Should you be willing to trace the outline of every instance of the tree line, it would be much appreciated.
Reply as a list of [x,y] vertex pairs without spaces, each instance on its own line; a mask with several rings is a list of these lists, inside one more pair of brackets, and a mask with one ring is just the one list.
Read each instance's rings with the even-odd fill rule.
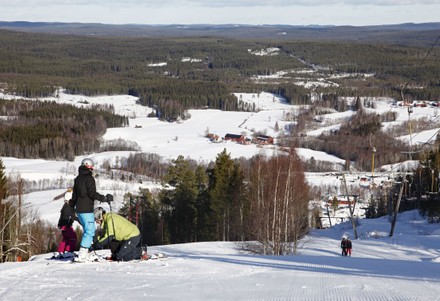
[[[209,167],[199,165],[180,156],[170,164],[163,178],[163,189],[157,192],[141,189],[136,193],[125,194],[125,202],[119,212],[141,228],[143,242],[150,245],[207,241],[255,241],[251,244],[242,245],[255,253],[279,255],[294,254],[298,251],[298,241],[309,232],[308,215],[309,190],[300,159],[293,153],[272,158],[256,156],[245,163],[232,159],[225,149]],[[15,261],[19,257],[26,259],[33,255],[55,250],[59,236],[56,228],[41,221],[30,210],[22,200],[25,184],[23,180],[6,178],[2,161],[0,160],[0,231],[1,236],[0,261]]]
[[100,151],[100,138],[105,132],[108,127],[120,127],[128,125],[128,117],[114,114],[114,109],[110,106],[96,106],[89,108],[80,108],[69,105],[52,102],[47,102],[20,100],[1,100],[0,105],[0,114],[5,117],[0,122],[0,155],[10,157],[25,158],[64,159],[72,161],[76,155]]
[[243,163],[232,159],[225,149],[208,168],[180,156],[172,162],[164,179],[164,188],[159,191],[156,197],[149,191],[144,189],[137,194],[127,194],[125,204],[119,212],[128,217],[140,227],[144,243],[149,245],[206,241],[252,241],[256,242],[245,246],[250,250],[263,254],[283,255],[296,253],[299,239],[308,233],[309,225],[308,215],[309,189],[305,179],[302,163],[295,153],[269,158],[259,155]]

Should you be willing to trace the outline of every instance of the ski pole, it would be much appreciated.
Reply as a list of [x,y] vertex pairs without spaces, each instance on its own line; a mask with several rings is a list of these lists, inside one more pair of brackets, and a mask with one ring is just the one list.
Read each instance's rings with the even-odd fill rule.
[[113,233],[116,240],[116,236],[114,222],[112,214],[113,213],[112,210],[111,202],[109,202],[109,207],[111,215],[112,226],[113,228]]

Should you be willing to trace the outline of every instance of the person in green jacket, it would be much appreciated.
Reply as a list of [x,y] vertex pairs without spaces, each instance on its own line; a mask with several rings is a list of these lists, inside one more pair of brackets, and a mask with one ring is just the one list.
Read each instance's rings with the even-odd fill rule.
[[101,207],[97,207],[94,212],[95,221],[101,226],[101,233],[92,245],[94,250],[105,248],[110,248],[112,253],[110,260],[121,261],[128,261],[141,258],[142,249],[141,244],[141,236],[138,227],[125,218],[113,212],[108,213]]

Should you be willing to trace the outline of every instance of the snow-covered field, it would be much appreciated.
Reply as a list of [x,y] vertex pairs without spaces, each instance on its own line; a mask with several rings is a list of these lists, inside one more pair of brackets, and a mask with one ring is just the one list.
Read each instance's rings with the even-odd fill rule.
[[[168,259],[122,263],[111,262],[75,264],[45,260],[53,254],[38,255],[28,262],[0,264],[0,300],[248,300],[440,300],[440,226],[427,224],[414,212],[407,212],[399,217],[393,237],[387,237],[391,227],[388,219],[362,220],[358,229],[359,239],[353,240],[353,257],[340,257],[339,241],[343,234],[354,236],[347,221],[326,230],[315,230],[301,242],[298,256],[259,256],[243,253],[232,242],[218,242],[157,246],[151,247],[149,253],[164,252]],[[179,155],[203,162],[212,161],[225,148],[232,158],[249,157],[259,153],[270,155],[277,151],[275,146],[259,147],[228,142],[214,143],[204,137],[207,130],[222,137],[228,133],[251,135],[258,130],[276,137],[275,123],[282,131],[288,123],[284,117],[291,111],[299,112],[298,108],[286,105],[283,100],[267,93],[240,95],[243,100],[256,103],[261,110],[255,113],[235,112],[223,112],[216,110],[190,110],[190,120],[167,124],[145,116],[152,110],[136,105],[136,98],[128,96],[88,97],[67,95],[62,92],[51,100],[77,105],[94,104],[114,104],[117,113],[130,116],[130,127],[109,129],[103,138],[107,140],[120,138],[137,142],[143,152],[157,153],[167,160],[175,158]],[[58,181],[59,189],[25,193],[24,198],[25,206],[49,222],[56,223],[63,202],[51,200],[71,185],[83,156],[75,158],[75,162],[2,158],[8,176],[17,176],[34,181]],[[137,191],[138,187],[154,189],[158,183],[122,183],[98,176],[97,187],[99,192],[115,194],[115,208],[121,204],[124,193]],[[307,173],[307,179],[311,185],[341,187],[341,178],[335,174]],[[338,172],[344,160],[321,152],[299,149],[298,153],[303,160],[315,159],[333,163]],[[398,123],[408,119],[406,107],[392,107],[390,99],[377,99],[377,113],[392,110],[399,114]],[[89,155],[97,162],[97,173],[104,159],[114,162],[128,156],[130,152],[108,152]],[[322,115],[322,126],[337,126],[338,121],[353,113]],[[414,108],[411,118],[427,117],[436,119],[437,108]],[[415,133],[418,141],[429,140],[431,133]],[[357,174],[346,179],[350,185],[359,185]],[[0,94],[0,98],[13,97]]]
[[[214,161],[217,155],[225,149],[232,158],[249,158],[257,154],[272,155],[279,151],[275,145],[259,146],[255,144],[245,145],[229,141],[213,142],[205,137],[208,132],[223,137],[227,134],[241,134],[250,138],[255,133],[262,133],[277,138],[289,127],[291,116],[299,114],[302,107],[288,105],[281,97],[268,93],[234,93],[240,101],[257,107],[258,112],[225,112],[217,110],[189,110],[191,116],[188,120],[170,123],[146,117],[152,110],[136,103],[137,98],[125,95],[91,97],[66,94],[60,89],[53,97],[39,99],[80,106],[104,105],[113,104],[116,113],[129,117],[130,126],[108,129],[103,138],[108,141],[118,139],[135,142],[143,152],[159,154],[165,161],[176,159],[179,155],[205,163]],[[86,156],[79,156],[73,162],[32,159],[2,158],[9,176],[19,176],[44,187],[44,183],[55,182],[58,188],[51,193],[55,196],[72,184],[80,162]],[[420,132],[415,132],[410,136],[404,136],[400,139],[413,143],[423,143],[431,141],[440,127],[440,122],[437,107],[414,107],[410,116],[407,107],[397,106],[394,100],[386,98],[374,98],[375,109],[367,110],[376,113],[397,112],[397,120],[391,124],[384,123],[384,127],[403,123],[411,117],[412,120],[424,118],[434,123],[439,122],[439,128]],[[103,177],[97,177],[98,189],[104,193],[113,193],[116,198],[116,210],[121,204],[123,195],[128,192],[136,192],[140,188],[154,189],[158,187],[157,183],[142,182],[124,183],[107,179]],[[329,187],[336,194],[345,194],[340,175],[325,173],[307,173],[307,179],[310,185],[317,187]],[[318,135],[323,131],[338,127],[353,115],[352,111],[319,115],[320,127],[306,132],[306,136]],[[297,153],[305,162],[312,159],[333,164],[335,173],[341,171],[345,163],[343,159],[321,152],[298,147]],[[130,151],[97,153],[88,155],[96,162],[98,175],[102,163],[109,160],[113,165],[129,156]],[[52,210],[46,206],[53,197],[42,196],[38,191],[25,195],[25,200],[32,206],[42,211]],[[361,177],[369,174],[353,172],[345,177],[351,192],[362,188]],[[391,175],[387,171],[382,178],[380,172],[376,172],[375,184],[379,183]],[[6,95],[0,92],[0,98],[9,99],[17,98],[12,95]],[[59,210],[54,210],[50,215],[56,217]],[[352,97],[348,102],[355,101]]]

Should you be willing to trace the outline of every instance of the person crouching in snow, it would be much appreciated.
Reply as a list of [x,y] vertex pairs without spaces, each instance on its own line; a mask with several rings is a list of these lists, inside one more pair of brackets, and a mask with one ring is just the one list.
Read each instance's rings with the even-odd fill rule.
[[73,257],[73,252],[75,251],[77,240],[77,236],[75,231],[72,226],[74,221],[78,221],[73,207],[69,203],[72,197],[72,188],[70,186],[64,195],[64,204],[60,212],[60,217],[58,223],[58,228],[61,230],[62,238],[58,246],[58,255],[53,257],[60,259],[67,257]]
[[101,207],[99,207],[94,210],[95,222],[101,226],[101,234],[93,244],[93,249],[95,250],[105,248],[110,248],[112,253],[109,259],[117,261],[128,261],[141,258],[142,249],[141,246],[141,236],[138,227],[125,218],[113,212],[108,213]]

